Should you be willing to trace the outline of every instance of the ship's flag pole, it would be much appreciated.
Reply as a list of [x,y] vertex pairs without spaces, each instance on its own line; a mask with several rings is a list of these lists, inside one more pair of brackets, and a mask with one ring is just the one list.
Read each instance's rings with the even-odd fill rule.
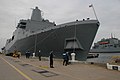
[[98,20],[95,10],[94,6],[92,5],[94,4],[90,4],[89,7],[91,7],[93,10],[94,14],[96,18],[96,20]]

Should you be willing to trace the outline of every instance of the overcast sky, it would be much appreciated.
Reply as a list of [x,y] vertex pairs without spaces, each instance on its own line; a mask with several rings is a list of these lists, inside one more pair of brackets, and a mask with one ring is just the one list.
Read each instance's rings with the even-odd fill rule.
[[96,42],[101,39],[104,38],[109,38],[111,34],[111,33],[116,37],[120,39],[120,0],[0,0],[0,48],[4,46],[6,41],[6,39],[11,38],[12,34],[16,27],[16,26],[20,19],[30,19],[31,14],[32,10],[31,8],[35,8],[35,6],[38,6],[43,12],[43,17],[46,19],[48,19],[53,22],[53,21],[57,23],[55,24],[60,24],[72,21],[75,21],[76,19],[81,20],[88,17],[92,19],[95,19],[95,16],[92,9],[92,8],[87,7],[91,4],[93,4],[96,11],[97,16],[100,22],[100,26],[96,36],[94,42]]

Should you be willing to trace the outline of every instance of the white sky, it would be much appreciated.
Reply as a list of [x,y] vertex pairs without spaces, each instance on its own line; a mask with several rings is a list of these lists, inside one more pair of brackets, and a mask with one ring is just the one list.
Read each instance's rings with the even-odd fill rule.
[[30,18],[32,10],[31,9],[31,8],[35,8],[35,6],[38,6],[44,13],[43,17],[46,19],[49,19],[50,21],[54,21],[58,24],[60,24],[68,22],[75,21],[76,19],[81,20],[88,17],[92,19],[96,19],[95,18],[92,8],[87,7],[91,4],[93,4],[96,11],[97,16],[100,22],[100,26],[96,36],[94,42],[96,42],[102,38],[109,38],[111,33],[116,37],[120,39],[120,0],[0,0],[0,48],[4,46],[5,45],[6,39],[11,38],[12,34],[16,27],[16,26],[20,19],[26,19]]

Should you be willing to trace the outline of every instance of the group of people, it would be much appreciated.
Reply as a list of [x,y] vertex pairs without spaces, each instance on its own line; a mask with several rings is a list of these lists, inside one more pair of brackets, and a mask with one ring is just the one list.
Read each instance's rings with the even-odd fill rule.
[[26,55],[26,58],[29,58],[31,54],[30,51],[27,51],[25,55]]
[[[30,52],[31,51],[28,51],[25,53],[26,57],[26,58],[30,58],[30,57],[32,54],[33,58],[37,55],[34,53],[31,54]],[[38,53],[39,61],[41,61],[41,53],[40,49]]]
[[[63,55],[63,65],[67,66],[69,63],[69,53],[68,52],[64,52]],[[50,68],[54,68],[53,65],[53,60],[54,54],[53,56],[53,51],[51,51],[50,54]]]
[[[68,52],[64,52],[63,55],[63,65],[67,66],[69,63],[69,56]],[[53,59],[55,55],[54,56],[53,51],[51,51],[49,57],[50,64],[50,68],[54,68],[53,63]],[[41,61],[41,55],[42,57],[41,53],[41,49],[40,51],[39,49],[38,54],[39,61]],[[26,54],[26,58],[29,58],[31,54],[30,51],[27,51]]]

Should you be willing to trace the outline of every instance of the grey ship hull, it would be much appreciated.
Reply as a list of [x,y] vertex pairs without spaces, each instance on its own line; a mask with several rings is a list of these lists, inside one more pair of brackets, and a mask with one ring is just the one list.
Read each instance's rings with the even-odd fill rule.
[[[13,44],[9,50],[8,48],[8,52],[13,52],[15,49],[21,51],[22,54],[26,54],[24,53],[29,50],[32,54],[35,50],[37,54],[38,50],[41,50],[42,56],[44,56],[48,57],[51,50],[52,50],[55,55],[56,58],[62,58],[62,55],[63,51],[73,52],[73,49],[75,51],[76,55],[76,59],[79,60],[86,60],[87,56],[91,46],[94,39],[99,26],[98,21],[96,20],[90,20],[90,23],[88,20],[88,23],[82,24],[73,25],[73,24],[71,25],[58,28],[49,30],[49,31],[42,32],[35,35],[32,35],[23,39],[19,40],[14,43],[14,46]],[[76,33],[76,38],[78,42],[79,48],[74,49],[74,48],[70,47],[72,48],[67,48],[66,46],[66,42],[68,39],[68,42],[74,38],[75,36],[75,31]],[[36,47],[35,45],[35,39],[36,41]],[[36,48],[36,51],[35,49]]]
[[120,53],[120,48],[109,48],[105,49],[92,49],[91,48],[90,53]]

